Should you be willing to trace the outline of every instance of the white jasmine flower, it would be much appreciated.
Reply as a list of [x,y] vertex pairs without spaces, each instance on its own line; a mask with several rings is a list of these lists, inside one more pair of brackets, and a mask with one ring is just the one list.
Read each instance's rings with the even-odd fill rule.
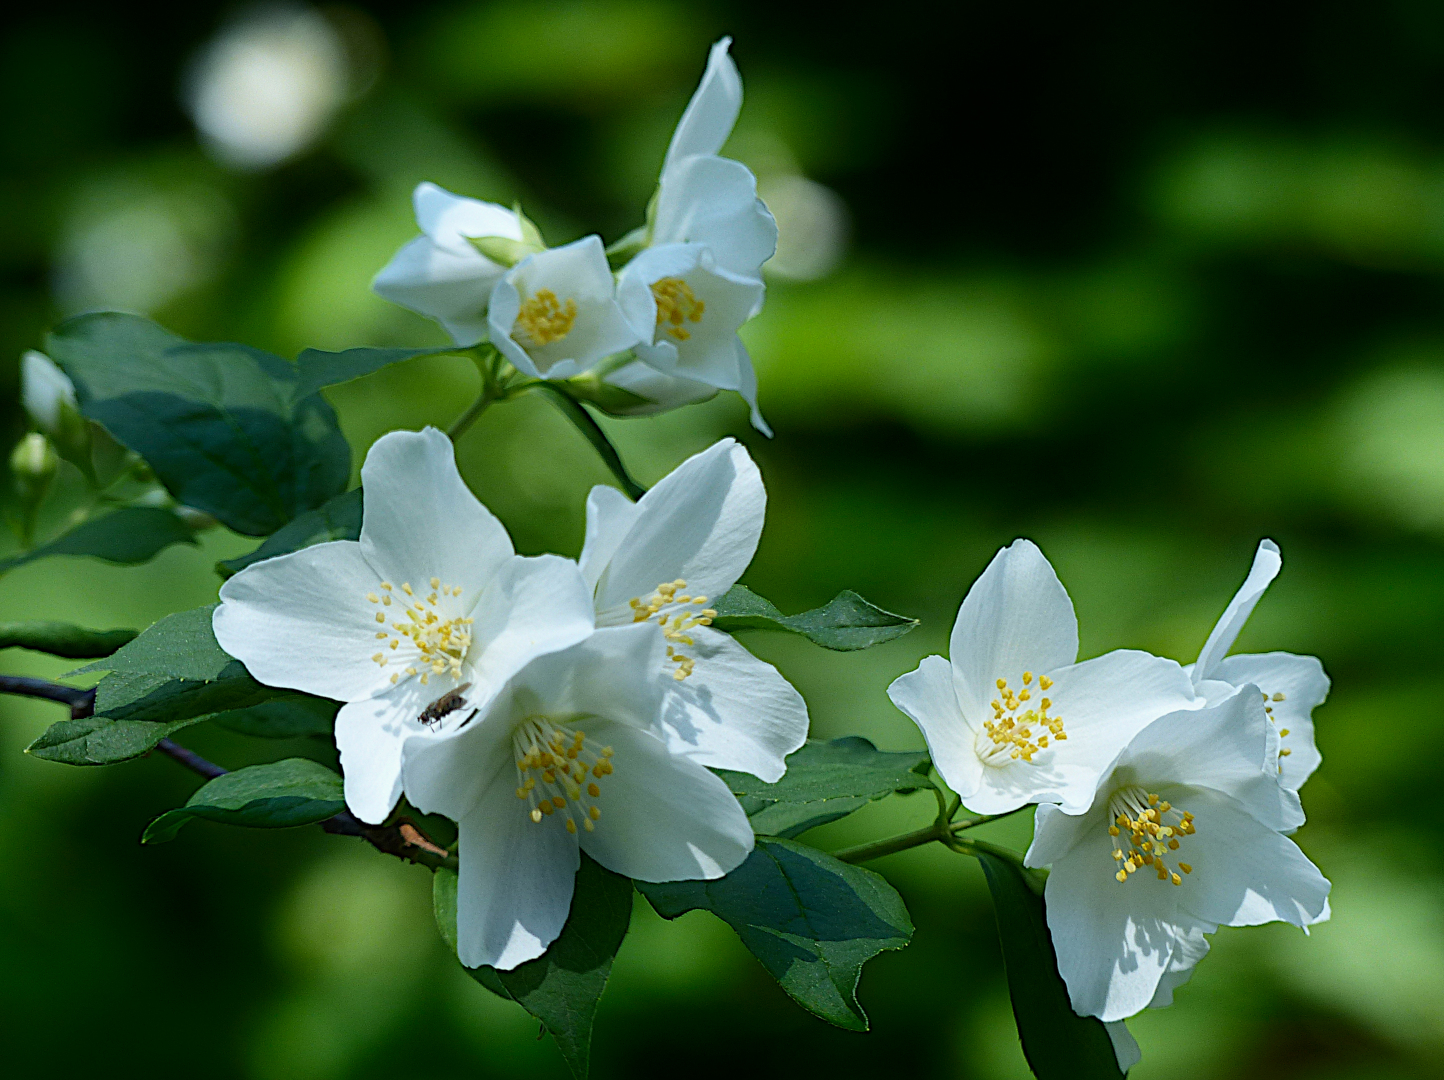
[[1282,569],[1281,550],[1268,538],[1260,543],[1248,576],[1218,621],[1190,671],[1198,693],[1212,703],[1231,696],[1241,685],[1252,684],[1262,689],[1266,712],[1279,739],[1278,766],[1281,782],[1291,790],[1297,791],[1322,761],[1316,745],[1312,711],[1326,699],[1331,684],[1318,658],[1279,652],[1226,656],[1268,586]]
[[533,378],[563,379],[584,372],[606,356],[628,349],[639,339],[616,301],[615,285],[600,238],[592,235],[565,246],[534,253],[507,270],[493,289],[488,316],[491,341],[519,371]]
[[26,413],[41,432],[54,440],[61,434],[66,411],[75,416],[79,416],[79,411],[74,384],[48,356],[36,350],[28,350],[22,355],[20,378],[21,401]]
[[639,360],[628,359],[612,370],[601,374],[600,381],[606,385],[616,387],[642,400],[626,404],[611,402],[605,405],[606,411],[615,415],[632,416],[652,415],[686,405],[703,402],[716,396],[718,388],[694,380],[666,375]]
[[416,219],[423,235],[407,243],[375,277],[371,286],[379,296],[440,322],[457,345],[473,345],[487,336],[486,311],[493,288],[507,269],[481,254],[471,240],[491,236],[522,241],[523,229],[517,213],[499,205],[457,196],[427,181],[415,188],[413,198]]
[[1208,949],[1204,935],[1223,925],[1243,926],[1282,920],[1304,928],[1324,913],[1330,883],[1285,834],[1304,821],[1296,794],[1277,782],[1274,741],[1259,689],[1248,685],[1219,705],[1166,715],[1139,731],[1103,772],[1087,811],[1073,816],[1050,804],[1037,808],[1034,840],[1024,859],[1028,867],[1052,866],[1045,890],[1049,929],[1074,1010],[1116,1022],[1150,1005],[1169,1004],[1173,990]]
[[393,432],[375,442],[361,471],[365,499],[360,540],[323,543],[252,565],[224,583],[213,621],[217,642],[260,682],[344,701],[335,723],[348,807],[361,821],[383,821],[400,795],[401,746],[407,736],[443,734],[492,698],[513,674],[536,656],[572,645],[593,631],[593,617],[587,588],[574,563],[556,556],[516,557],[504,527],[466,487],[457,470],[450,440],[430,427],[421,433]]
[[809,722],[803,697],[770,665],[758,659],[727,634],[709,628],[714,609],[707,606],[735,583],[752,559],[761,533],[767,497],[759,473],[746,450],[728,437],[683,463],[634,504],[614,488],[595,486],[588,499],[587,532],[579,567],[594,595],[597,626],[605,627],[644,622],[659,624],[667,640],[666,660],[648,673],[666,693],[663,722],[671,748],[705,766],[746,771],[772,783],[785,772],[784,757],[804,743]]
[[662,374],[721,389],[738,391],[749,404],[753,426],[771,436],[757,406],[756,379],[751,359],[737,332],[762,302],[764,288],[758,280],[740,277],[719,268],[710,248],[700,244],[669,244],[646,249],[630,262],[621,275],[618,290],[619,299],[640,341],[633,349],[638,359]]
[[998,553],[963,601],[950,640],[951,661],[932,655],[889,687],[889,697],[921,728],[938,771],[968,809],[981,814],[1005,813],[1031,802],[1058,801],[1072,814],[1089,806],[1099,774],[1133,734],[1164,713],[1200,706],[1186,673],[1176,663],[1140,651],[1120,650],[1077,664],[1077,625],[1072,603],[1050,564],[1034,544],[1020,539]]
[[445,814],[459,824],[458,953],[464,965],[510,969],[543,953],[567,921],[581,850],[609,869],[633,879],[653,882],[718,878],[739,865],[754,846],[753,830],[736,799],[716,775],[670,746],[657,727],[665,692],[652,673],[664,663],[664,639],[656,626],[649,625],[600,630],[578,646],[531,661],[486,707],[443,739],[413,738],[405,746],[405,790],[410,801],[424,811]]

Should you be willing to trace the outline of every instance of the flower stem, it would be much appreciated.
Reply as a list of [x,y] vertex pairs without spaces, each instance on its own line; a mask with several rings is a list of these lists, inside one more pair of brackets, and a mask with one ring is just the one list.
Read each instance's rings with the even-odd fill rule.
[[501,370],[504,362],[499,352],[489,345],[478,345],[473,351],[473,359],[481,373],[482,387],[478,397],[448,428],[447,435],[454,443],[481,415],[492,403],[509,396]]
[[843,862],[854,863],[864,862],[932,842],[946,842],[950,838],[949,827],[943,823],[935,822],[924,828],[887,839],[868,843],[832,852],[833,856]]
[[525,385],[522,390],[539,390],[547,392],[558,407],[588,440],[618,481],[628,496],[635,500],[645,494],[646,489],[636,482],[627,471],[617,451],[593,416],[561,386],[545,380],[539,380]]

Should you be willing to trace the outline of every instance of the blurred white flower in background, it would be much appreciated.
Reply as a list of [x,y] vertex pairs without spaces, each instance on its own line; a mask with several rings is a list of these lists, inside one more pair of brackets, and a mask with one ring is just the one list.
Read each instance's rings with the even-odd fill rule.
[[279,164],[309,147],[324,131],[349,94],[351,79],[346,44],[337,26],[317,12],[305,8],[278,6],[252,9],[222,28],[195,60],[185,92],[186,104],[207,148],[223,163],[245,169],[262,169]]
[[777,245],[775,254],[764,266],[769,275],[796,281],[813,281],[826,276],[838,266],[847,250],[850,234],[850,216],[843,198],[829,187],[795,173],[759,177],[759,195],[771,211],[777,223]]

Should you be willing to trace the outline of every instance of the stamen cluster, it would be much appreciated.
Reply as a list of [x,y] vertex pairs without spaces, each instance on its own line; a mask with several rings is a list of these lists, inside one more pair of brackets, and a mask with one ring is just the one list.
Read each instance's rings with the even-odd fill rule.
[[543,717],[532,717],[518,727],[513,739],[519,783],[515,792],[517,799],[527,801],[531,820],[537,823],[557,812],[565,812],[566,830],[575,836],[578,819],[586,831],[593,832],[602,812],[595,802],[602,794],[597,780],[613,772],[613,748],[607,745],[594,752],[588,745],[585,733],[553,722]]
[[525,344],[533,348],[540,347],[562,340],[570,333],[577,318],[577,304],[571,297],[562,302],[552,290],[543,288],[521,303],[514,330],[515,336]]
[[[385,641],[390,651],[397,651],[403,639],[409,640],[416,650],[418,663],[407,666],[403,673],[408,676],[420,675],[421,685],[427,685],[431,674],[461,676],[463,661],[472,642],[470,627],[475,620],[467,617],[442,618],[436,609],[444,597],[461,597],[462,587],[445,585],[434,576],[430,581],[431,593],[419,600],[409,583],[402,583],[399,596],[391,583],[381,582],[381,594],[367,593],[367,600],[385,609],[398,600],[405,617],[389,622],[390,630],[379,630],[375,635],[378,641]],[[372,660],[383,668],[391,660],[383,650],[373,655]],[[374,616],[377,623],[387,624],[387,612],[379,609]],[[396,684],[403,672],[392,673],[390,682]]]
[[677,341],[690,340],[691,332],[684,327],[684,322],[701,323],[705,310],[705,302],[698,298],[684,279],[675,277],[667,277],[654,282],[650,287],[657,306],[656,326]]
[[[1113,840],[1113,859],[1121,865],[1114,877],[1121,883],[1143,866],[1154,866],[1159,881],[1170,881],[1176,886],[1183,884],[1181,876],[1165,864],[1165,854],[1180,849],[1179,837],[1196,833],[1192,813],[1178,810],[1155,794],[1132,788],[1115,793],[1109,803],[1110,812],[1114,815],[1108,831]],[[1192,873],[1192,866],[1180,861],[1177,865],[1184,875]],[[1126,831],[1129,839],[1126,850],[1118,839]]]
[[[1022,678],[1023,690],[1015,692],[1002,677],[995,682],[1001,696],[991,702],[994,718],[984,722],[984,731],[996,748],[994,754],[1005,750],[1009,758],[1030,763],[1035,754],[1049,746],[1050,740],[1067,741],[1062,717],[1047,715],[1053,704],[1048,697],[1041,698],[1037,708],[1023,708],[1032,698],[1033,673],[1024,671]],[[1039,676],[1038,688],[1046,692],[1054,683],[1048,676]]]
[[660,584],[649,598],[633,598],[629,602],[634,622],[643,622],[655,617],[668,642],[667,651],[668,660],[679,665],[672,676],[679,682],[692,674],[696,660],[678,650],[675,645],[694,646],[696,641],[686,632],[697,626],[709,626],[717,614],[715,609],[702,607],[710,599],[704,595],[693,596],[679,592],[687,587],[687,582],[681,578]]

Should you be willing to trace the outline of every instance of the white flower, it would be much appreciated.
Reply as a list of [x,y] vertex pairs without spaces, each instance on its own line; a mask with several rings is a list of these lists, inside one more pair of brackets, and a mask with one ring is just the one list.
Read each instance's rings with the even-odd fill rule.
[[648,248],[631,261],[620,276],[618,297],[640,341],[633,350],[640,361],[666,376],[739,392],[750,406],[752,423],[770,437],[771,433],[758,411],[754,370],[750,356],[736,332],[761,304],[765,288],[758,280],[740,277],[719,268],[710,248],[700,244],[670,244]]
[[78,416],[78,406],[74,384],[48,356],[36,350],[27,350],[22,357],[20,378],[22,404],[27,414],[41,432],[53,439],[60,436],[65,419],[65,411]]
[[701,243],[710,247],[717,266],[730,273],[760,281],[761,266],[776,250],[777,231],[774,218],[757,196],[756,178],[739,162],[717,156],[735,124],[743,98],[740,76],[728,53],[731,38],[723,38],[712,47],[706,72],[675,130],[663,165],[650,234],[650,244]]
[[371,286],[379,296],[440,322],[457,345],[473,345],[487,335],[486,311],[493,288],[507,269],[481,254],[469,240],[492,236],[521,241],[524,233],[517,214],[499,205],[457,196],[433,184],[425,181],[415,188],[413,198],[416,220],[424,235],[407,243],[375,277]]
[[1284,833],[1304,822],[1296,794],[1279,785],[1273,741],[1258,689],[1248,686],[1218,705],[1162,716],[1136,735],[1105,770],[1085,814],[1071,815],[1050,804],[1037,808],[1034,839],[1024,859],[1028,867],[1052,866],[1044,892],[1049,928],[1074,1011],[1112,1022],[1171,1000],[1172,992],[1207,950],[1205,935],[1221,925],[1243,926],[1282,920],[1303,928],[1324,912],[1330,883]]
[[[599,381],[607,386],[619,388],[638,400],[617,401],[613,395],[599,402],[609,414],[624,416],[639,416],[652,415],[686,405],[699,403],[714,398],[719,390],[715,387],[689,379],[669,376],[634,358],[629,358],[612,370],[601,373]],[[606,395],[606,389],[600,389],[598,395]]]
[[564,246],[531,254],[505,273],[493,289],[488,315],[491,341],[520,372],[534,378],[562,379],[584,372],[606,356],[628,349],[639,339],[616,300],[615,285],[600,238],[590,236]]
[[1077,664],[1077,622],[1071,602],[1050,564],[1034,544],[1020,539],[998,553],[963,600],[950,640],[951,661],[932,655],[889,687],[889,696],[923,731],[936,768],[968,809],[981,814],[1005,813],[1031,802],[1057,801],[1074,814],[1089,806],[1099,774],[1132,735],[1164,713],[1200,706],[1186,673],[1175,663],[1141,651],[1120,650]]
[[609,869],[633,879],[652,882],[717,878],[738,866],[753,848],[754,836],[747,818],[725,784],[706,768],[669,747],[657,724],[665,693],[652,673],[664,663],[664,640],[655,625],[600,630],[575,648],[539,658],[522,669],[490,704],[443,739],[412,738],[405,746],[405,790],[410,801],[424,811],[446,814],[459,824],[458,953],[464,965],[509,969],[544,952],[567,921],[581,850]]
[[785,772],[784,758],[805,741],[809,719],[803,697],[770,665],[756,658],[730,636],[709,627],[713,610],[707,605],[733,585],[752,559],[762,530],[766,496],[759,472],[745,449],[728,438],[683,463],[634,504],[616,489],[598,485],[590,493],[581,570],[593,592],[599,628],[655,621],[667,636],[666,662],[655,665],[648,674],[666,693],[663,721],[671,747],[705,766],[743,770],[772,783]]
[[1268,538],[1260,542],[1250,572],[1211,632],[1195,664],[1189,669],[1198,693],[1212,703],[1231,696],[1237,688],[1248,683],[1259,687],[1266,702],[1265,710],[1280,741],[1278,768],[1283,785],[1296,792],[1322,761],[1316,745],[1312,711],[1326,699],[1331,684],[1318,658],[1281,652],[1226,656],[1265,590],[1282,569],[1281,550]]
[[410,735],[441,736],[491,699],[517,670],[537,656],[572,645],[594,629],[589,594],[575,563],[556,556],[516,557],[504,526],[468,491],[457,470],[450,440],[430,427],[420,433],[394,432],[373,444],[362,470],[364,507],[360,540],[322,543],[248,567],[224,583],[213,621],[217,642],[260,682],[344,701],[335,723],[348,807],[363,822],[382,822],[400,796],[401,743]]

